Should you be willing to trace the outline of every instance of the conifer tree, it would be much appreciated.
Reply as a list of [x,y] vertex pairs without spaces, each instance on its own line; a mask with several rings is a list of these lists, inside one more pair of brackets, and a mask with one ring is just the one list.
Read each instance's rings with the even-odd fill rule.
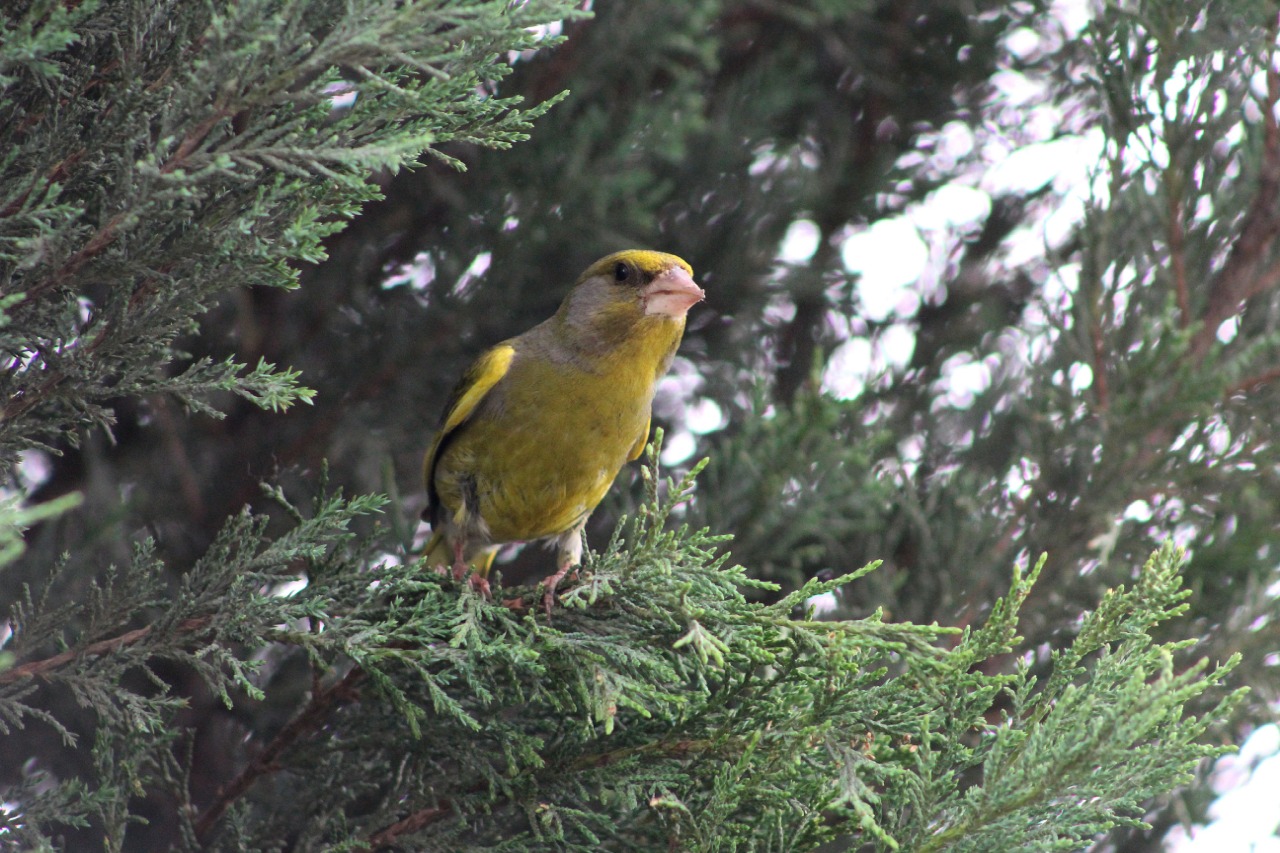
[[[203,3],[26,1],[6,4],[0,38],[0,457],[8,498],[0,509],[0,596],[7,618],[0,672],[0,845],[21,850],[876,850],[1146,849],[1182,813],[1203,813],[1195,775],[1269,711],[1278,501],[1276,331],[1280,161],[1275,12],[1260,2],[1109,3],[1083,18],[1042,2],[533,0],[247,0]],[[547,554],[517,547],[500,558],[501,592],[492,601],[418,566],[421,457],[454,378],[481,349],[546,317],[587,262],[624,246],[652,246],[690,259],[708,293],[656,403],[654,445],[593,517],[584,572],[549,615],[534,605]],[[877,222],[923,229],[930,254],[889,311],[874,308],[855,271]],[[1082,182],[996,180],[994,163],[1031,151],[1084,162]],[[957,188],[989,201],[976,216],[936,219]]]

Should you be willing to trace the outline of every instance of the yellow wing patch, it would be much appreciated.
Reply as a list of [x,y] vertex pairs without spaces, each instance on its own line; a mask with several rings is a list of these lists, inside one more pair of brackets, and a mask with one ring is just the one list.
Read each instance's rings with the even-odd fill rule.
[[463,376],[454,390],[437,440],[455,429],[469,417],[483,398],[507,372],[515,353],[514,347],[507,345],[498,345],[482,354]]
[[451,434],[471,416],[485,396],[507,373],[515,353],[515,348],[508,344],[501,344],[484,352],[471,366],[459,381],[452,393],[439,429],[424,461],[424,479],[428,492],[428,513],[437,502],[437,495],[433,479],[434,467],[443,445]]

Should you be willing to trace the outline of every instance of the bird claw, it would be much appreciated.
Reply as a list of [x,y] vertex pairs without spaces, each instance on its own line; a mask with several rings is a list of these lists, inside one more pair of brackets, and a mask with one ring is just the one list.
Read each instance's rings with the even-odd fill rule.
[[[492,598],[490,584],[485,574],[473,570],[468,580],[472,589],[482,596],[486,601]],[[454,545],[454,561],[452,565],[452,576],[455,582],[461,582],[471,570],[464,560],[461,545]],[[436,572],[441,575],[449,574],[450,569],[442,565],[436,567]]]
[[472,574],[469,579],[472,589],[482,596],[486,601],[492,599],[491,587],[488,579],[477,572]]
[[558,585],[572,570],[571,580],[577,581],[578,575],[578,570],[576,566],[570,566],[566,565],[558,569],[558,571],[544,579],[543,586],[545,590],[543,600],[544,608],[549,618],[555,601],[555,592]]

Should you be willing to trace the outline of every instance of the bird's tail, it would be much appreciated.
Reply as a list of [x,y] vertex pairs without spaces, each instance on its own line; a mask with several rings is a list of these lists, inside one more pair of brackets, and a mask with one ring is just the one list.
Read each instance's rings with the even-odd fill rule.
[[443,534],[438,532],[434,532],[424,546],[422,560],[427,566],[432,568],[449,567],[452,562],[451,550],[448,545]]

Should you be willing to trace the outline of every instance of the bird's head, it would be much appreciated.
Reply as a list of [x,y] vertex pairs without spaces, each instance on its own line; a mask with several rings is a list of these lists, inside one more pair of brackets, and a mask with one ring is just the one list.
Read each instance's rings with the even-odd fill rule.
[[608,338],[653,326],[675,326],[682,330],[687,310],[705,298],[705,292],[693,281],[691,265],[675,255],[647,250],[627,250],[608,255],[589,266],[582,274],[561,307],[560,314],[572,327]]

